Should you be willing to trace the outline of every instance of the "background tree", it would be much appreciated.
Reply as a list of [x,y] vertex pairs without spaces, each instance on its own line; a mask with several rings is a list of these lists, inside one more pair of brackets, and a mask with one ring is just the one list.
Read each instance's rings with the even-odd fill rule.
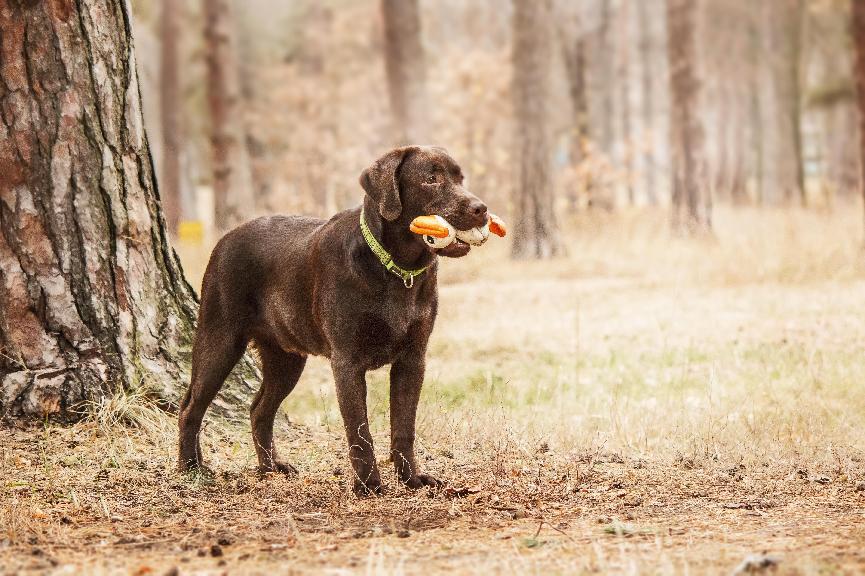
[[212,164],[215,222],[217,229],[225,231],[248,219],[252,213],[254,205],[254,195],[246,144],[245,127],[241,102],[239,71],[236,58],[235,33],[233,27],[231,0],[204,0],[205,36],[207,59],[207,85],[211,127]]
[[633,179],[634,169],[634,142],[632,133],[631,108],[631,90],[630,53],[632,36],[631,29],[630,0],[625,0],[620,4],[617,16],[617,52],[618,60],[617,73],[618,77],[617,82],[619,90],[621,163],[623,167],[624,182],[628,204],[633,206],[635,202],[635,192]]
[[805,190],[801,118],[802,106],[801,73],[802,49],[802,24],[804,16],[804,0],[774,0],[762,6],[765,19],[764,40],[766,44],[767,66],[767,94],[768,100],[764,119],[768,124],[764,129],[768,137],[766,141],[767,149],[766,175],[768,191],[774,201],[806,203]]
[[161,9],[160,36],[161,43],[160,62],[160,109],[162,129],[163,151],[160,166],[160,192],[168,230],[176,234],[181,217],[181,188],[182,176],[181,157],[184,152],[180,111],[182,106],[179,64],[180,20],[183,0],[163,0]]
[[[83,404],[142,384],[169,402],[177,398],[187,376],[189,345],[197,307],[194,292],[185,280],[174,251],[170,247],[155,182],[150,152],[143,126],[137,74],[126,3],[115,0],[84,0],[75,3],[17,2],[0,5],[0,34],[3,38],[0,79],[0,163],[0,339],[0,414],[5,418],[23,416],[74,418]],[[235,384],[224,407],[250,391],[246,383]]]
[[595,99],[592,109],[597,111],[595,118],[598,124],[597,135],[598,145],[604,154],[611,156],[615,138],[614,119],[615,88],[614,83],[614,43],[612,35],[614,28],[612,24],[612,0],[599,0],[600,3],[597,7],[598,15],[591,48],[591,59],[593,66],[591,77],[593,78]]
[[851,26],[855,55],[855,66],[854,77],[857,90],[857,99],[859,114],[859,140],[860,192],[865,203],[865,0],[852,0],[852,7]]
[[655,75],[655,45],[652,32],[652,8],[657,4],[651,0],[641,0],[636,2],[638,18],[638,38],[640,58],[640,87],[642,102],[642,128],[643,132],[641,144],[643,152],[643,180],[646,197],[649,204],[654,206],[658,202],[655,183],[656,179],[654,135],[655,109],[654,81]]
[[671,107],[670,118],[670,143],[672,163],[672,194],[673,226],[691,232],[701,229],[711,229],[711,200],[704,176],[704,137],[698,109],[700,84],[696,71],[694,30],[695,26],[696,5],[694,0],[666,0],[667,11],[668,51]]
[[256,129],[254,111],[262,108],[260,89],[261,81],[259,68],[256,64],[258,59],[255,48],[254,36],[256,32],[250,20],[250,11],[242,11],[238,16],[237,34],[238,70],[240,86],[241,104],[244,108],[243,123],[244,142],[249,162],[251,181],[256,210],[263,212],[275,212],[273,204],[273,188],[272,175],[269,169],[271,162],[269,155],[270,149]]
[[513,89],[516,126],[516,157],[518,161],[518,176],[514,196],[515,217],[512,255],[518,258],[545,258],[558,254],[561,248],[555,217],[555,198],[552,188],[552,140],[549,115],[550,81],[550,69],[552,57],[552,9],[550,0],[516,0],[514,4],[513,25]]
[[562,53],[565,66],[568,84],[568,91],[572,108],[573,122],[572,162],[579,163],[584,159],[585,153],[584,147],[586,141],[590,138],[589,127],[589,107],[586,80],[586,39],[584,34],[580,29],[579,19],[576,23],[572,23],[570,29],[563,30],[561,34]]
[[[590,116],[587,80],[587,38],[583,26],[583,20],[580,7],[563,2],[559,4],[560,17],[559,40],[567,83],[569,100],[572,112],[572,124],[569,128],[570,140],[569,146],[570,154],[569,161],[577,174],[583,162],[587,161],[589,144],[591,137],[589,120]],[[575,211],[579,204],[580,181],[572,181],[565,191],[569,211]],[[587,188],[590,183],[586,182]]]
[[384,31],[384,54],[388,93],[392,115],[394,140],[397,145],[428,143],[428,114],[426,92],[426,69],[424,51],[421,39],[421,22],[417,0],[382,0],[381,9]]

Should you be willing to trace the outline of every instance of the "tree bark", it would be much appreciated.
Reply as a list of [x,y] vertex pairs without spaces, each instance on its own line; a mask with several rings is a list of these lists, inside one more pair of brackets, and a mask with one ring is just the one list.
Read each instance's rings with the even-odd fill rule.
[[759,207],[766,203],[765,136],[762,119],[765,114],[764,100],[761,96],[763,71],[766,65],[761,39],[763,28],[758,14],[752,14],[747,26],[748,36],[748,44],[747,48],[748,60],[753,63],[748,68],[748,89],[750,94],[748,107],[750,146],[753,162],[752,169],[754,176],[754,194],[756,203]]
[[572,39],[563,34],[563,57],[566,67],[569,93],[574,120],[574,128],[573,163],[577,164],[584,159],[585,151],[585,143],[589,136],[589,106],[587,97],[586,76],[586,40],[581,36]]
[[[270,213],[278,211],[274,190],[273,159],[271,155],[271,148],[261,135],[261,122],[260,117],[271,113],[261,101],[260,87],[262,83],[261,73],[255,63],[255,36],[258,32],[248,14],[241,14],[237,29],[238,73],[242,106],[253,113],[244,115],[244,130],[246,153],[249,163],[250,179],[256,212]],[[255,120],[259,122],[257,127]]]
[[643,155],[643,177],[645,190],[648,203],[653,206],[657,205],[657,195],[655,183],[654,132],[655,113],[654,98],[654,54],[652,38],[651,0],[637,0],[639,23],[639,42],[641,58],[642,127],[643,131],[642,145],[644,150]]
[[854,77],[857,90],[857,105],[859,112],[859,133],[860,141],[859,146],[860,190],[863,200],[863,207],[865,207],[865,0],[852,0],[851,29],[855,53],[854,66]]
[[518,184],[514,191],[515,222],[512,255],[517,258],[546,258],[561,253],[561,247],[555,217],[555,200],[552,190],[552,139],[549,116],[550,80],[550,65],[552,58],[552,36],[549,32],[552,24],[551,0],[516,0],[514,4],[513,25],[513,87],[517,136]]
[[421,25],[418,0],[382,0],[381,7],[384,29],[384,52],[388,92],[392,114],[394,142],[398,145],[423,144],[428,143],[429,133],[426,88],[426,69],[424,52],[421,40]]
[[597,31],[592,57],[596,62],[595,70],[597,74],[600,94],[599,119],[600,123],[599,138],[601,150],[611,158],[614,142],[614,75],[613,44],[611,36],[611,0],[601,0],[600,11],[600,21]]
[[[198,303],[169,244],[143,122],[127,4],[117,0],[80,0],[76,3],[11,1],[0,4],[0,261],[0,418],[47,417],[75,419],[89,403],[142,385],[170,404],[177,400],[189,370],[189,350]],[[251,392],[248,380],[236,383],[218,404],[224,409]]]
[[630,44],[631,40],[629,2],[627,0],[621,3],[618,13],[619,28],[618,33],[619,53],[618,82],[620,93],[620,98],[622,162],[625,174],[625,186],[629,205],[633,206],[635,202],[634,178],[634,143],[631,124],[630,71]]
[[770,107],[775,111],[766,116],[768,136],[767,149],[769,160],[766,166],[769,191],[774,201],[806,203],[802,146],[801,117],[802,98],[801,91],[801,63],[802,23],[804,12],[803,0],[774,0],[765,4],[767,51]]
[[[572,110],[574,127],[572,133],[570,149],[570,161],[573,167],[579,166],[586,158],[587,147],[590,137],[589,114],[589,107],[586,78],[586,40],[584,34],[579,31],[578,22],[569,29],[564,28],[561,33],[562,54],[567,74],[568,88]],[[576,187],[571,187],[567,194],[568,210],[576,211],[579,201]]]
[[221,231],[225,231],[247,220],[253,214],[254,194],[246,145],[245,126],[241,101],[239,71],[236,59],[235,37],[231,15],[231,0],[204,0],[205,32],[205,41],[207,52],[207,84],[211,126],[212,162],[215,225]]
[[173,234],[177,232],[181,217],[181,179],[182,131],[180,114],[181,102],[181,93],[179,69],[179,41],[182,0],[162,0],[160,24],[161,60],[160,71],[160,106],[163,149],[161,161],[161,197],[168,230]]
[[690,233],[711,229],[711,198],[705,180],[704,134],[699,115],[699,99],[700,83],[696,73],[694,32],[695,24],[695,0],[666,0],[667,15],[669,73],[671,105],[670,118],[670,127],[672,166],[672,224],[675,229],[682,229]]

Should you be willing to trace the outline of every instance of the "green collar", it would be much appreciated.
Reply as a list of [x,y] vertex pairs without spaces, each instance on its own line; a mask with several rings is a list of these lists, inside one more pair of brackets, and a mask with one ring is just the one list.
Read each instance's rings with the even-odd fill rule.
[[360,225],[363,236],[368,246],[377,257],[386,269],[402,279],[406,288],[411,288],[414,282],[414,278],[427,270],[429,266],[414,270],[407,270],[397,265],[394,261],[390,253],[380,244],[367,224],[365,220],[363,206],[360,215]]

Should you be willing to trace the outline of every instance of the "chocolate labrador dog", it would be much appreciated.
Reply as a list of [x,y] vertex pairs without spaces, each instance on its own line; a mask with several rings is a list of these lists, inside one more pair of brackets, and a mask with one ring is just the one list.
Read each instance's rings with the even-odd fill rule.
[[265,216],[242,225],[225,235],[214,249],[204,276],[197,330],[193,348],[191,384],[180,406],[179,466],[182,471],[202,466],[199,436],[203,415],[250,341],[259,350],[263,368],[263,382],[251,405],[252,432],[261,470],[295,473],[295,469],[277,456],[273,440],[273,424],[278,407],[296,385],[309,354],[330,358],[358,494],[381,493],[381,482],[368,423],[365,372],[390,363],[391,458],[399,478],[407,487],[440,486],[442,482],[419,471],[414,452],[416,410],[424,376],[426,347],[437,313],[437,256],[462,257],[471,247],[459,240],[439,251],[428,247],[419,236],[409,231],[410,222],[419,215],[439,214],[461,231],[487,223],[487,206],[463,187],[463,172],[443,148],[411,146],[391,150],[362,172],[359,182],[366,193],[362,207],[342,212],[327,220],[296,216]]

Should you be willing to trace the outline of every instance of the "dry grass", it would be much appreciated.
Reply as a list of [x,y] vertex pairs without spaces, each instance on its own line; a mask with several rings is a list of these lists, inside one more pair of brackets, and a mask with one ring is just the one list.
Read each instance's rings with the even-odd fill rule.
[[[720,211],[715,238],[671,239],[661,214],[626,214],[573,222],[568,258],[546,263],[509,263],[505,243],[490,244],[463,261],[443,263],[440,319],[433,338],[419,424],[421,456],[430,472],[476,491],[462,499],[405,493],[387,473],[390,495],[357,501],[350,493],[339,417],[327,363],[314,360],[283,409],[297,425],[284,426],[277,441],[301,473],[299,479],[257,475],[248,432],[209,423],[204,446],[216,478],[179,476],[172,470],[176,425],[141,394],[115,399],[78,426],[0,431],[0,566],[14,572],[160,573],[176,565],[182,573],[356,573],[497,572],[730,573],[748,554],[766,551],[780,558],[781,572],[812,574],[865,570],[865,386],[865,292],[858,209],[832,213]],[[386,371],[371,374],[370,411],[379,452],[388,444]],[[200,277],[201,261],[186,249],[187,269]],[[224,556],[210,554],[216,544]]]

